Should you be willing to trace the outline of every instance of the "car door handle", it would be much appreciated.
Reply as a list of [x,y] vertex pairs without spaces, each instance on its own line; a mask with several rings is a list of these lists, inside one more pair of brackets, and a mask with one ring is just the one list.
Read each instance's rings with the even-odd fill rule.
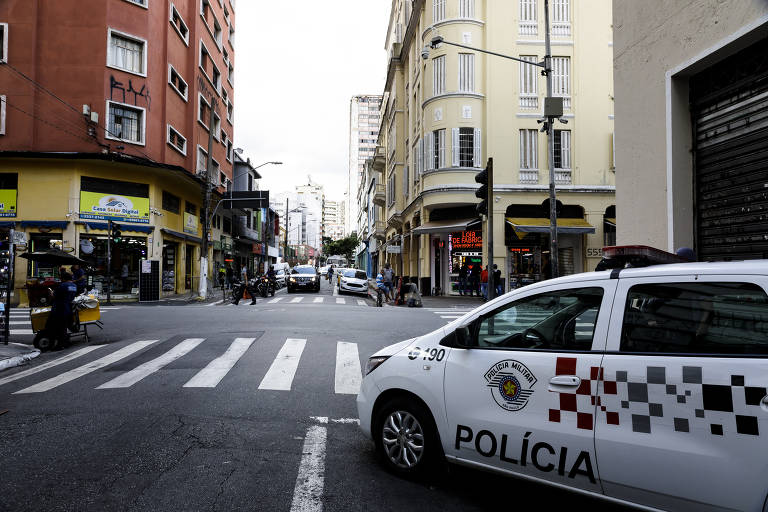
[[574,387],[578,387],[581,383],[581,379],[577,376],[571,375],[558,375],[550,379],[550,384],[554,386]]

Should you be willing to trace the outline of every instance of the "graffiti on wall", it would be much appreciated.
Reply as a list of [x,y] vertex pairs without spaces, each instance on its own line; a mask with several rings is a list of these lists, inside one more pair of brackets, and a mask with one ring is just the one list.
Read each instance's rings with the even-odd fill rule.
[[138,91],[134,86],[131,79],[129,78],[127,90],[123,82],[116,80],[114,76],[110,76],[110,100],[118,101],[114,99],[115,90],[122,94],[122,103],[126,103],[126,95],[131,100],[131,93],[133,96],[133,104],[138,107],[138,99],[139,97],[143,98],[149,110],[151,110],[151,99],[148,87],[144,83]]

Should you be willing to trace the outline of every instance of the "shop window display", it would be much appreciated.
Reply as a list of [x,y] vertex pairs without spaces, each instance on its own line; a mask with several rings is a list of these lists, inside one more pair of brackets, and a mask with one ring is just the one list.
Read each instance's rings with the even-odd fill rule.
[[[112,293],[137,294],[140,265],[140,259],[147,259],[147,237],[137,237],[123,236],[119,240],[113,241],[111,259],[108,271],[107,252],[108,239],[106,235],[97,235],[83,234],[80,236],[81,244],[81,258],[88,262],[91,269],[92,281],[95,289],[101,293],[106,293],[107,288],[108,272],[112,278]],[[91,254],[85,254],[82,249],[84,239],[88,241],[92,249]]]

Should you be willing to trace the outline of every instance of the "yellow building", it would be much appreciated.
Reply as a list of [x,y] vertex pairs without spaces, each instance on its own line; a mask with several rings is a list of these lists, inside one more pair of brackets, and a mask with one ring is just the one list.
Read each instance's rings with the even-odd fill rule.
[[[371,195],[372,201],[384,204],[385,241],[373,244],[372,267],[389,261],[398,273],[419,284],[422,293],[457,293],[458,268],[465,263],[487,265],[486,224],[476,213],[475,174],[485,167],[488,157],[494,158],[494,263],[501,269],[504,289],[546,278],[549,257],[548,210],[541,204],[550,197],[546,134],[539,131],[546,85],[538,67],[445,44],[431,50],[428,45],[436,34],[448,41],[537,62],[544,60],[544,0],[393,0],[386,42],[388,65],[379,138],[383,158],[364,189],[375,190],[377,184],[385,184],[384,197]],[[553,95],[563,97],[567,124],[555,123],[556,196],[563,206],[560,210],[559,253],[561,275],[593,269],[600,257],[600,248],[615,241],[614,175],[612,157],[613,112],[611,3],[607,0],[588,2],[550,0],[553,65]]]
[[[106,292],[107,275],[111,273],[113,296],[136,299],[142,260],[158,261],[162,294],[171,294],[197,288],[202,232],[200,221],[202,197],[199,179],[183,169],[164,165],[150,166],[144,162],[140,164],[127,157],[101,160],[91,155],[41,154],[37,157],[6,157],[0,160],[0,177],[15,177],[16,189],[8,189],[15,200],[14,213],[5,217],[0,227],[25,232],[27,242],[24,249],[31,252],[56,247],[86,260],[92,269],[90,278],[97,291]],[[52,266],[34,263],[18,256],[22,251],[17,251],[14,286],[20,304],[26,304],[28,297],[25,284],[58,276],[58,270]],[[120,231],[120,239],[112,243],[111,266],[107,265],[107,218],[112,219]]]

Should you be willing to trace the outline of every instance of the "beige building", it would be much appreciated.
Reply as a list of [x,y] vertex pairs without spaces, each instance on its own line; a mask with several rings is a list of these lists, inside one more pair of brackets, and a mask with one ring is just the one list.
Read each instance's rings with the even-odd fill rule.
[[[372,163],[371,181],[367,183],[371,203],[383,205],[382,217],[368,234],[382,233],[375,244],[368,243],[372,263],[391,262],[398,273],[419,284],[422,293],[457,293],[458,269],[463,263],[487,264],[485,222],[476,214],[475,174],[485,167],[488,157],[494,158],[494,262],[502,271],[504,289],[545,278],[549,259],[548,210],[541,205],[548,197],[549,182],[546,134],[539,131],[546,84],[537,67],[444,44],[436,49],[424,48],[436,34],[447,40],[537,62],[544,57],[544,0],[393,0],[386,42],[388,65],[379,142],[382,149]],[[555,123],[555,163],[558,200],[562,203],[559,239],[561,274],[592,270],[599,260],[600,248],[615,238],[614,175],[612,163],[613,106],[611,6],[609,1],[575,2],[571,0],[550,0],[551,12],[554,95],[564,97],[566,124]]]
[[615,53],[614,68],[618,121],[616,135],[618,240],[624,244],[642,243],[670,250],[692,246],[701,260],[718,260],[768,258],[768,194],[765,187],[768,182],[768,61],[768,4],[759,0],[706,1],[614,0]]

